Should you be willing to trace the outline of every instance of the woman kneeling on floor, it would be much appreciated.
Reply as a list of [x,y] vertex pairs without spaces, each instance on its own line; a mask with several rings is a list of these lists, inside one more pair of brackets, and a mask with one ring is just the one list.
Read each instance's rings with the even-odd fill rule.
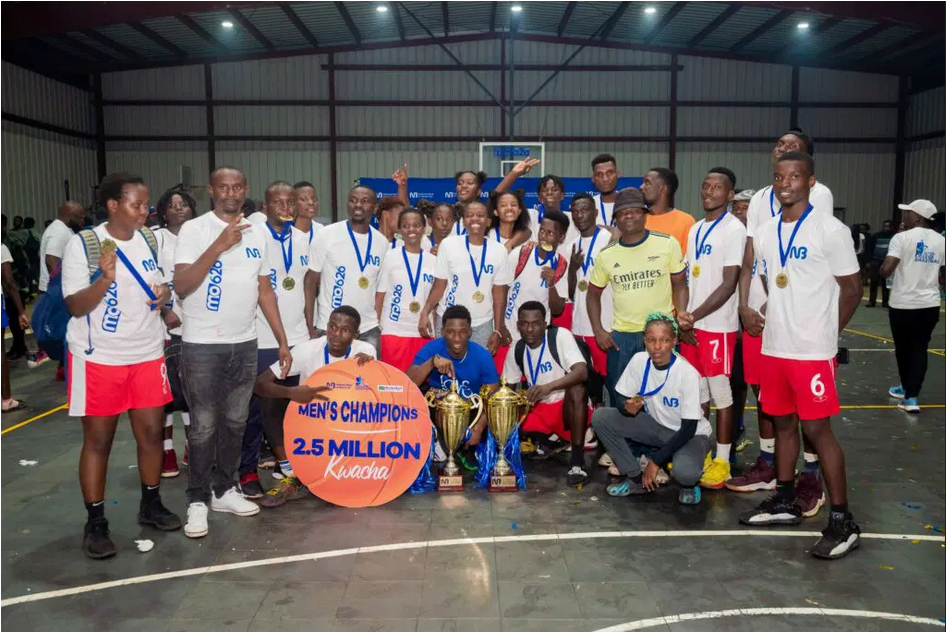
[[[677,343],[677,325],[673,317],[663,313],[653,313],[647,317],[644,333],[645,352],[640,352],[633,357],[616,384],[615,390],[626,398],[624,409],[598,408],[593,415],[592,426],[614,462],[622,479],[606,488],[610,496],[644,495],[657,489],[656,477],[662,467],[669,470],[671,478],[681,486],[679,501],[685,504],[698,504],[702,495],[697,485],[702,473],[704,458],[708,450],[711,426],[703,416],[700,404],[699,372],[684,359],[674,354],[673,350]],[[653,451],[648,462],[642,468],[629,445],[629,441],[639,446],[646,452]]]

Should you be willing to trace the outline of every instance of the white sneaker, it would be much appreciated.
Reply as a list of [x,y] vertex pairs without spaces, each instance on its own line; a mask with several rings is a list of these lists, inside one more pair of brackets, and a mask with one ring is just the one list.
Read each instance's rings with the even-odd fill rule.
[[195,502],[190,504],[187,509],[187,519],[184,528],[185,535],[190,538],[199,538],[208,534],[208,521],[207,523],[208,510],[206,504],[202,502]]
[[660,468],[655,476],[655,483],[660,486],[667,485],[670,480],[668,473],[662,468]]
[[442,447],[440,441],[434,443],[434,450],[433,461],[439,463],[446,462],[448,456],[445,451]]
[[240,516],[252,516],[260,513],[260,507],[255,503],[246,499],[238,492],[236,487],[230,489],[219,498],[215,495],[212,495],[211,509],[216,512],[223,512],[230,513]]
[[587,428],[586,430],[584,442],[584,450],[588,451],[597,449],[599,444],[594,432],[591,428]]
[[604,467],[610,467],[614,465],[614,463],[612,459],[608,453],[603,453],[601,457],[600,457],[598,461],[598,465]]

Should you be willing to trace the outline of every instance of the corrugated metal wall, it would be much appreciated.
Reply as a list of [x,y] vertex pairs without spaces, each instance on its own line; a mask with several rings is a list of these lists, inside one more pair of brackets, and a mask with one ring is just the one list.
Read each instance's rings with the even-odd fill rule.
[[201,209],[209,209],[209,199],[205,191],[205,187],[209,170],[206,144],[201,142],[158,141],[160,142],[111,142],[106,145],[107,172],[126,171],[140,175],[148,186],[152,203],[156,203],[164,191],[182,182],[182,166],[190,168],[194,187],[190,191]]
[[909,146],[906,158],[905,177],[905,201],[922,198],[930,199],[942,212],[947,204],[945,198],[947,163],[945,156],[944,125],[945,121],[945,87],[940,87],[912,95],[907,120],[907,133],[909,137],[932,133],[940,133],[940,138],[913,142]]
[[3,112],[29,118],[34,120],[85,133],[94,133],[94,112],[91,93],[79,89],[53,80],[10,63],[2,61],[2,92],[0,96]]

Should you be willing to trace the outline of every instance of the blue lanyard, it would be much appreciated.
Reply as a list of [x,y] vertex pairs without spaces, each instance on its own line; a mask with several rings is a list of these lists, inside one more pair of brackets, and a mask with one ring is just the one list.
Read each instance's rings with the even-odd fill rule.
[[783,247],[782,226],[784,222],[779,221],[777,230],[779,242],[779,251],[781,268],[785,268],[793,244],[800,227],[813,210],[813,206],[809,204],[806,210],[798,220],[790,236],[788,244],[785,251]]
[[[604,203],[603,196],[600,192],[599,197],[599,207],[602,220],[602,225],[608,225]],[[613,224],[614,222],[614,216],[613,218]]]
[[[594,260],[593,257],[593,249],[601,229],[600,227],[596,227],[595,233],[593,235],[587,252],[586,253],[585,259],[582,265],[582,271],[584,276],[588,276],[588,271]],[[579,251],[582,251],[582,238],[580,235],[579,242]]]
[[544,204],[540,203],[537,207],[537,221],[539,225],[543,222],[546,208]]
[[372,245],[372,231],[370,227],[368,233],[368,242],[366,255],[363,262],[362,256],[353,231],[349,222],[346,222],[347,229],[355,251],[360,269],[360,272],[364,273],[364,271],[369,261]]
[[699,224],[695,233],[695,247],[697,250],[695,256],[695,260],[699,260],[708,239],[710,235],[717,226],[727,215],[727,213],[721,213],[717,220],[712,223],[703,238],[701,240],[701,229],[706,226],[706,220]]
[[473,278],[476,287],[479,288],[481,278],[484,270],[487,251],[488,240],[484,240],[482,248],[481,260],[480,265],[478,270],[472,255],[470,252],[470,240],[468,235],[465,239],[467,251],[469,256],[472,270]]
[[775,194],[775,189],[771,187],[769,202],[771,214],[771,217],[774,217],[779,214],[782,212],[781,204],[778,210],[774,210]]
[[411,270],[407,251],[405,247],[402,247],[402,252],[403,258],[407,272],[410,286],[412,293],[412,297],[416,297],[421,276],[423,257],[423,250],[419,253],[417,273],[414,277]]
[[[555,271],[558,267],[558,257],[553,250],[547,253],[546,253],[542,261],[539,260],[539,251],[542,250],[535,246],[533,251],[534,261],[538,268],[540,268],[548,263]],[[548,287],[546,280],[541,278],[541,287]]]
[[535,369],[534,368],[531,357],[530,349],[527,345],[526,353],[529,371],[530,386],[535,386],[542,366],[542,361],[546,347],[547,341],[545,336],[544,338]]
[[666,384],[671,370],[676,360],[676,355],[672,352],[670,361],[666,370],[664,381],[660,386],[650,391],[646,391],[652,362],[650,358],[647,360],[642,382],[639,392],[639,396],[644,397],[650,397],[660,392]]
[[[280,244],[286,275],[289,275],[293,260],[293,242],[291,233],[292,229],[292,222],[285,222],[282,233],[279,236],[267,222],[266,225],[273,238],[280,243]],[[285,245],[288,241],[288,250]]]
[[311,245],[314,235],[314,228],[311,224],[309,231],[309,245]]
[[455,222],[454,229],[455,235],[462,236],[467,234],[466,226],[464,227],[462,222],[463,221],[459,220]]
[[[324,365],[330,365],[330,359],[328,346],[328,342],[327,340],[324,349]],[[343,359],[348,359],[351,353],[351,347],[350,345]]]
[[433,237],[433,233],[427,236],[431,244],[432,248],[436,248],[437,247],[437,243],[435,241]]
[[[153,301],[157,298],[153,291],[146,283],[138,272],[133,266],[119,247],[116,251],[118,257],[126,267],[144,291],[147,296]],[[152,310],[157,309],[158,306],[152,306]]]

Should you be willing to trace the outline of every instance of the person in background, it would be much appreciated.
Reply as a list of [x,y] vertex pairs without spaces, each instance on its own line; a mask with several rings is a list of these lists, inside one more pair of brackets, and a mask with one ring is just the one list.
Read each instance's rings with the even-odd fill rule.
[[641,187],[641,191],[648,206],[648,213],[646,221],[646,230],[668,234],[677,240],[681,248],[681,253],[686,253],[688,248],[688,234],[695,221],[694,217],[689,214],[674,207],[674,197],[680,183],[675,172],[669,169],[661,167],[654,167],[645,174]]
[[378,229],[389,243],[392,250],[400,247],[398,231],[398,223],[401,212],[408,206],[398,198],[389,196],[385,196],[380,199],[376,205],[374,218],[378,221]]
[[445,203],[437,203],[425,200],[420,200],[416,208],[424,214],[431,229],[430,233],[422,240],[425,250],[436,256],[438,252],[438,245],[452,234],[453,227],[457,221],[462,221],[460,205],[453,205]]
[[750,201],[756,192],[750,188],[736,191],[730,206],[730,213],[734,214],[745,226],[747,221],[747,213]]
[[867,242],[866,251],[866,258],[870,258],[868,263],[869,269],[869,293],[867,307],[875,307],[876,303],[878,287],[881,286],[882,300],[882,308],[889,308],[890,289],[881,276],[880,271],[888,253],[889,245],[896,232],[893,221],[885,219],[881,231],[871,236]]
[[300,181],[293,185],[296,194],[295,219],[295,227],[307,235],[308,244],[311,250],[315,238],[324,227],[321,223],[315,222],[319,209],[319,201],[316,189],[312,184],[306,181]]
[[[570,211],[567,207],[562,209],[565,196],[565,184],[560,177],[553,175],[545,175],[538,181],[537,192],[539,202],[536,207],[529,210],[530,224],[532,235],[531,239],[534,241],[538,240],[538,233],[546,211],[551,210],[560,211],[569,215]],[[578,233],[570,224],[570,230],[567,234],[564,243],[570,242],[577,237]]]
[[24,219],[24,232],[26,235],[24,249],[27,256],[29,266],[27,282],[28,280],[27,294],[31,296],[35,295],[37,291],[39,275],[39,265],[40,257],[39,252],[42,234],[36,230],[36,220],[30,216]]
[[[731,464],[736,461],[735,454],[744,451],[752,442],[746,436],[744,418],[745,407],[748,391],[744,373],[743,342],[743,335],[737,337],[734,358],[733,369],[730,379],[730,385],[733,396],[735,427],[734,431],[733,450],[731,454]],[[735,190],[735,194],[730,206],[730,212],[746,226],[746,215],[750,200],[755,191],[747,189],[748,190]]]
[[488,199],[488,209],[491,216],[491,227],[487,234],[487,239],[501,244],[510,252],[527,242],[531,237],[530,218],[524,202],[522,190],[510,191],[502,191],[497,190],[490,192]]
[[926,373],[928,362],[928,347],[932,333],[939,319],[940,307],[940,291],[944,286],[945,256],[945,238],[932,228],[936,207],[929,200],[919,199],[909,204],[900,204],[899,209],[903,211],[903,221],[907,229],[891,238],[886,257],[879,272],[886,279],[893,278],[890,301],[889,319],[901,383],[889,390],[889,395],[899,400],[899,408],[910,413],[921,413],[918,398]]
[[[25,312],[17,285],[12,272],[12,255],[6,244],[1,244],[0,249],[0,282],[2,282],[2,291],[0,291],[0,309],[2,313],[2,340],[5,340],[6,329],[10,325],[6,307],[6,297],[10,297],[10,301],[17,309],[18,319],[21,330],[29,328],[29,319]],[[16,411],[26,406],[25,402],[14,399],[11,394],[10,374],[9,361],[5,353],[2,359],[2,401],[2,413],[10,413]]]

